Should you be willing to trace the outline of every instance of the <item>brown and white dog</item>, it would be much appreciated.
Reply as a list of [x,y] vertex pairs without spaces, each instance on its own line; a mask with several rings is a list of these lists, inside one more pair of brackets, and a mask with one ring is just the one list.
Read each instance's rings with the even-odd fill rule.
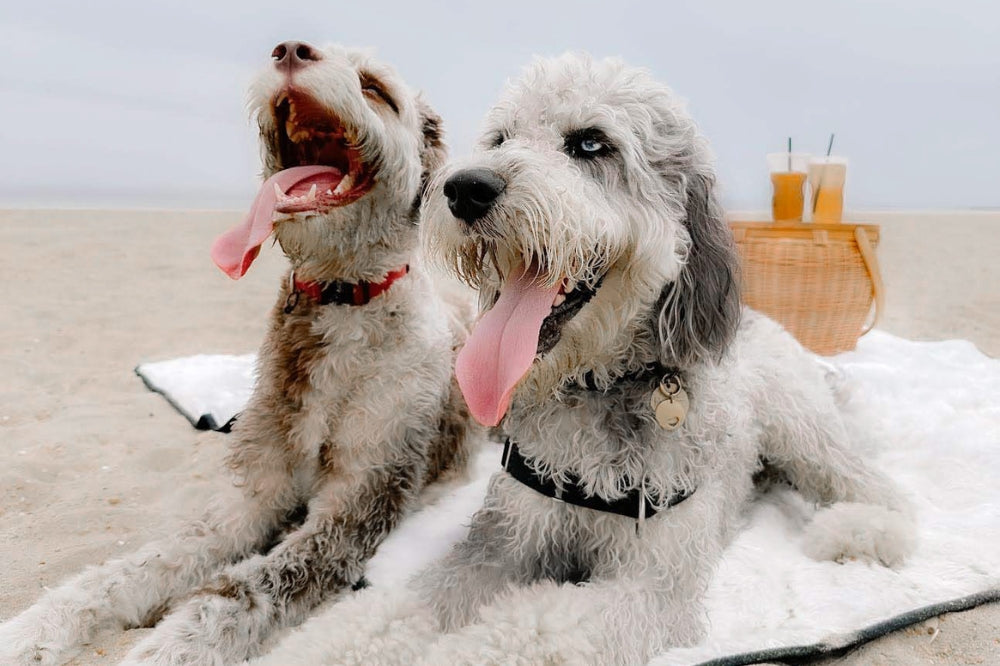
[[61,663],[99,630],[152,624],[165,617],[126,659],[131,663],[218,664],[239,662],[256,654],[278,628],[300,622],[317,604],[361,582],[366,561],[427,484],[465,469],[468,414],[451,381],[454,351],[462,332],[453,309],[440,298],[418,257],[418,220],[422,191],[445,155],[438,116],[390,69],[357,50],[286,41],[273,51],[274,64],[257,78],[250,99],[259,124],[266,180],[245,222],[219,239],[211,251],[216,263],[234,279],[242,276],[272,232],[291,263],[259,355],[258,380],[251,401],[237,422],[229,462],[235,479],[210,510],[178,536],[155,542],[126,557],[87,570],[45,596],[32,607],[0,627],[1,663]]

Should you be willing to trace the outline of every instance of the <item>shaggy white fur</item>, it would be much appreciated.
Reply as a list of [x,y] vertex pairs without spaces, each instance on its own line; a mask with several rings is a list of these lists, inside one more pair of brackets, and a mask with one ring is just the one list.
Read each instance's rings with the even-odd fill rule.
[[[705,633],[703,598],[720,556],[740,526],[754,491],[754,474],[791,484],[807,499],[832,507],[811,531],[806,550],[833,559],[853,557],[896,566],[912,547],[914,530],[911,506],[888,480],[863,462],[852,444],[824,369],[773,321],[739,308],[736,252],[716,199],[707,146],[668,88],[618,61],[571,55],[535,62],[490,113],[480,150],[471,158],[442,171],[425,204],[426,248],[479,290],[483,310],[552,288],[552,310],[533,332],[512,318],[505,331],[538,352],[507,404],[495,401],[504,428],[536,471],[561,485],[576,477],[587,493],[613,501],[636,489],[664,510],[638,527],[633,519],[555,501],[498,471],[466,536],[447,556],[417,576],[398,600],[362,593],[348,606],[335,607],[307,632],[289,639],[292,651],[309,640],[325,643],[313,656],[334,663],[422,663],[557,663],[640,664],[668,647],[695,644]],[[648,376],[650,367],[678,370],[692,403],[680,429],[663,430],[648,404],[659,378]],[[661,504],[680,489],[694,494],[669,510]],[[533,287],[514,280],[526,270],[537,271]],[[287,663],[289,652],[280,651],[265,664]]]

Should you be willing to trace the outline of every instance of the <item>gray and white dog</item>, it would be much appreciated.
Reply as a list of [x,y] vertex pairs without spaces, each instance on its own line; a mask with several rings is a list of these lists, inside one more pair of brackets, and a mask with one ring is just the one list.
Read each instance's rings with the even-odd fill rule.
[[860,558],[895,567],[914,545],[913,512],[889,481],[858,458],[821,366],[776,324],[739,306],[737,257],[716,196],[707,146],[669,88],[618,61],[570,55],[534,63],[490,112],[481,144],[474,156],[441,172],[425,205],[426,246],[479,292],[484,313],[456,365],[470,410],[486,425],[501,422],[512,443],[466,536],[446,558],[415,578],[408,590],[393,594],[367,590],[315,618],[285,642],[265,663],[639,664],[670,646],[691,644],[704,634],[702,598],[719,557],[739,527],[761,471],[768,470],[823,507],[806,529],[804,548],[816,559]]
[[177,536],[149,544],[133,554],[86,571],[46,595],[32,607],[0,627],[0,663],[58,664],[102,629],[159,625],[127,657],[129,663],[184,664],[231,664],[255,655],[278,628],[300,622],[318,603],[361,581],[366,561],[428,483],[464,470],[471,421],[451,376],[454,352],[464,334],[455,309],[441,299],[419,257],[418,224],[420,196],[445,156],[439,118],[392,70],[359,51],[287,41],[274,49],[274,64],[261,73],[251,91],[251,104],[259,122],[266,181],[246,222],[218,240],[212,257],[232,278],[242,276],[272,231],[291,262],[260,351],[257,384],[249,404],[235,425],[230,461],[234,483],[203,516]]

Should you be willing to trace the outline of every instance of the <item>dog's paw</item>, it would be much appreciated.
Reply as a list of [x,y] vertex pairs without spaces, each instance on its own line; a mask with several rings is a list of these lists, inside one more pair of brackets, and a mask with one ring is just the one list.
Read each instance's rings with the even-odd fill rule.
[[436,621],[428,608],[406,589],[390,590],[368,589],[342,599],[335,599],[326,608],[286,635],[274,649],[261,658],[250,662],[253,666],[286,666],[290,664],[357,666],[372,664],[407,666],[416,663],[419,654],[437,633]]
[[916,546],[916,528],[911,517],[902,512],[871,504],[843,502],[818,511],[810,525],[806,529],[803,547],[806,554],[814,559],[841,562],[856,560],[877,562],[885,566],[894,568],[899,567]]
[[46,647],[43,639],[32,634],[36,632],[26,631],[15,619],[0,625],[0,664],[39,664],[46,665],[59,663],[54,652]]
[[483,640],[481,636],[469,635],[475,633],[467,629],[457,634],[449,634],[443,637],[430,646],[428,650],[416,663],[420,666],[435,666],[441,664],[447,664],[455,666],[492,665],[504,663],[519,663],[517,657],[511,653],[505,653],[503,647],[490,640]]
[[569,630],[551,631],[543,627],[535,626],[529,617],[528,625],[513,623],[480,623],[468,626],[455,633],[445,635],[432,645],[417,663],[423,666],[437,666],[441,664],[475,666],[509,664],[561,664],[600,663],[595,658],[596,648],[591,642],[592,634],[579,631],[579,627],[573,626]]
[[138,643],[128,654],[122,664],[130,666],[143,665],[208,664],[225,664],[238,663],[248,658],[252,648],[261,641],[259,626],[267,611],[263,603],[240,596],[227,597],[215,594],[198,594],[165,617],[148,636]]
[[0,624],[0,664],[42,666],[46,666],[64,663],[77,651],[74,645],[71,619],[46,614],[43,607],[38,606],[30,609],[18,616]]
[[555,664],[608,663],[597,656],[601,653],[600,637],[602,633],[596,617],[588,606],[588,597],[578,587],[545,582],[513,591],[480,611],[481,621],[444,636],[432,645],[419,663],[425,666],[441,664]]

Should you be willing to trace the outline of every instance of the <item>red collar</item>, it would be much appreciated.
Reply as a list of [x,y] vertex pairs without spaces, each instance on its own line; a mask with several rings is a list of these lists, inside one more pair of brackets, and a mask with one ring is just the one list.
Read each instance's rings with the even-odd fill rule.
[[298,302],[299,294],[308,296],[323,306],[330,303],[347,304],[358,306],[368,304],[371,299],[388,290],[395,281],[407,275],[410,266],[406,265],[400,269],[390,272],[382,282],[374,283],[363,281],[356,283],[343,281],[321,282],[312,281],[303,282],[293,277],[293,290],[286,305],[286,312],[290,312]]

